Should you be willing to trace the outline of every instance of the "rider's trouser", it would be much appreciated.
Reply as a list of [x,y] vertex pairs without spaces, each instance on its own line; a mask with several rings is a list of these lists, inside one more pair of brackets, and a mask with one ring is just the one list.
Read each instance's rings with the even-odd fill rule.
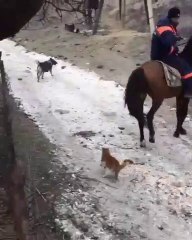
[[185,93],[190,94],[192,95],[192,67],[183,59],[176,55],[170,55],[163,59],[162,60],[163,62],[171,66],[172,67],[177,69],[180,73],[182,77],[184,88]]

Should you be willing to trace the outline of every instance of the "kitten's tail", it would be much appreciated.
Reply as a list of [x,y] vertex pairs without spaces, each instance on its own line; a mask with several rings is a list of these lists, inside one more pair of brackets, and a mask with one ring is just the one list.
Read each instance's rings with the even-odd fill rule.
[[127,159],[126,158],[123,162],[123,163],[130,164],[135,164],[133,160]]
[[121,170],[127,166],[127,165],[131,165],[135,163],[133,161],[129,159],[125,159],[121,164],[120,166],[120,170]]

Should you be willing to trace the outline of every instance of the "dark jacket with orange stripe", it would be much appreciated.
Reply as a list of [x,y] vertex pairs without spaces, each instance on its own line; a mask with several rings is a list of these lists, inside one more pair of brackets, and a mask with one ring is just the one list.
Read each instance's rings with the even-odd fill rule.
[[152,37],[151,55],[151,59],[154,60],[162,60],[166,58],[168,56],[172,54],[174,55],[178,54],[178,49],[176,45],[176,44],[180,37],[178,36],[177,29],[173,26],[168,18],[164,18],[159,21],[157,25],[154,33]]

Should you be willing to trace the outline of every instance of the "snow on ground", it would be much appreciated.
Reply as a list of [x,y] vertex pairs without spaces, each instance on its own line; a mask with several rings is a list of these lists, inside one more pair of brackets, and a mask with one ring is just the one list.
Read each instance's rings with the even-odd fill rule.
[[[101,209],[119,229],[124,229],[137,233],[139,237],[134,239],[150,239],[157,240],[161,239],[188,240],[192,238],[192,179],[191,175],[192,163],[191,141],[192,135],[178,139],[172,138],[173,127],[159,117],[155,117],[155,124],[157,129],[156,144],[152,145],[148,144],[147,149],[140,149],[138,145],[139,134],[137,124],[124,107],[123,99],[124,89],[113,82],[100,80],[99,76],[94,73],[83,70],[62,61],[58,60],[58,64],[53,70],[54,78],[45,73],[45,79],[38,83],[36,77],[36,60],[45,61],[49,57],[28,51],[20,46],[15,46],[14,42],[6,40],[1,42],[0,47],[3,53],[3,58],[10,85],[10,91],[19,102],[24,111],[31,116],[47,137],[58,146],[58,156],[61,162],[78,170],[83,169],[85,175],[100,180],[97,185],[93,185],[91,193],[100,200]],[[99,167],[102,146],[108,146],[118,159],[131,158],[140,164],[127,167],[120,175],[120,181],[116,183],[112,182],[108,179],[102,179],[102,173]],[[75,135],[81,131],[90,131],[95,134],[86,138]],[[192,131],[192,125],[187,121],[188,132]],[[98,238],[102,240],[112,239],[103,235]],[[57,207],[62,211],[62,203]],[[108,182],[112,187],[107,187]],[[167,114],[174,114],[172,111]],[[69,156],[68,161],[65,156]]]

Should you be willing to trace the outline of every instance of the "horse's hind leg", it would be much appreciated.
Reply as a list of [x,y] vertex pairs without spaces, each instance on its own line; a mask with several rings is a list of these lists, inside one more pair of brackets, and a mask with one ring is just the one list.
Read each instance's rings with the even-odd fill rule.
[[[146,144],[144,134],[144,130],[145,120],[143,112],[143,106],[145,98],[143,99],[141,99],[139,98],[136,105],[134,105],[134,109],[133,107],[130,112],[131,112],[131,115],[135,117],[137,119],[140,132],[140,146],[142,147],[146,147]],[[130,108],[129,109],[130,111]]]
[[135,103],[136,101],[137,103],[134,108],[134,112],[132,109],[132,115],[137,119],[139,127],[140,133],[140,147],[146,147],[146,144],[144,134],[145,118],[143,112],[143,107],[146,96],[146,94],[143,94],[143,96],[138,98],[137,101],[135,99]]
[[159,108],[161,105],[163,101],[164,100],[152,100],[152,106],[150,110],[147,115],[147,120],[149,131],[149,140],[151,143],[155,143],[155,132],[153,124],[153,119],[156,112]]
[[144,124],[145,120],[144,122],[144,116],[143,115],[141,116],[137,119],[138,121],[140,132],[140,146],[142,147],[146,147],[146,144],[144,136]]
[[181,96],[176,99],[177,103],[177,109],[176,113],[177,117],[177,125],[176,130],[174,134],[175,135],[173,136],[178,138],[180,134],[185,135],[187,134],[186,130],[182,127],[184,121],[186,117],[188,112],[188,108],[189,100],[188,98],[184,98],[183,95],[181,98]]

